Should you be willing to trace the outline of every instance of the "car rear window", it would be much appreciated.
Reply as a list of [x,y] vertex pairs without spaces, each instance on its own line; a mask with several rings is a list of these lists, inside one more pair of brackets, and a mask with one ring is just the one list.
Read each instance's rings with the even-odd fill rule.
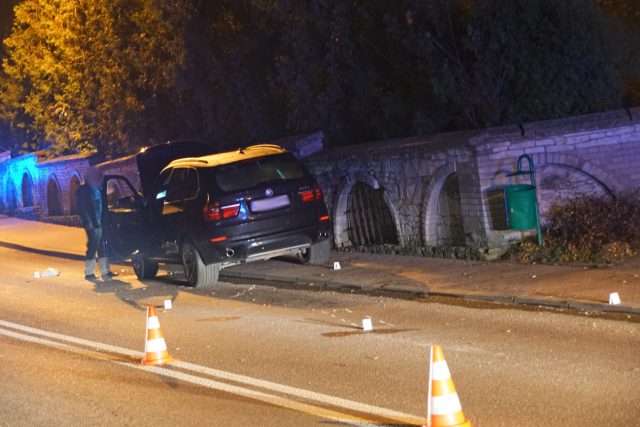
[[253,188],[262,184],[283,181],[299,179],[304,177],[304,170],[301,164],[290,154],[283,154],[281,155],[275,155],[233,163],[217,167],[215,174],[215,179],[218,187],[226,192],[233,192]]

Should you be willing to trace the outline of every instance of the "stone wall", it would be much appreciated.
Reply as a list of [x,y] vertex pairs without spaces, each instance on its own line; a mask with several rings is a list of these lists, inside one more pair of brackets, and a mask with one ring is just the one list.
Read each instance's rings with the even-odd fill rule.
[[455,175],[459,182],[460,192],[459,196],[466,232],[466,240],[469,245],[481,238],[482,230],[476,226],[481,223],[480,211],[481,201],[476,190],[476,180],[474,176],[475,162],[472,148],[455,133],[424,138],[402,139],[329,150],[305,160],[307,165],[324,191],[326,201],[333,218],[335,244],[339,247],[351,245],[347,215],[348,201],[351,190],[355,183],[362,182],[374,189],[380,189],[390,210],[397,228],[400,245],[414,245],[422,243],[436,245],[438,225],[437,208],[440,191],[448,177]]
[[363,182],[382,190],[395,219],[401,244],[416,244],[428,246],[458,245],[460,239],[446,234],[460,235],[460,215],[462,215],[462,231],[465,246],[486,248],[507,246],[510,241],[521,238],[521,233],[508,230],[504,200],[504,186],[516,183],[528,183],[528,177],[508,176],[517,170],[516,161],[521,154],[529,154],[534,161],[540,207],[543,221],[550,206],[558,201],[580,195],[614,195],[627,191],[640,189],[640,109],[631,109],[485,130],[451,133],[374,143],[326,151],[307,160],[307,164],[324,190],[333,217],[335,242],[338,247],[350,245],[346,199],[354,183]]
[[[321,133],[285,140],[299,156],[304,157],[303,148],[317,153],[304,160],[322,188],[334,224],[334,242],[337,247],[350,247],[356,238],[354,231],[378,234],[375,241],[396,240],[402,247],[420,247],[463,246],[474,248],[503,248],[512,240],[521,238],[521,233],[507,230],[503,189],[505,185],[526,181],[509,175],[515,171],[518,156],[529,153],[535,164],[542,217],[554,202],[578,195],[614,195],[640,188],[640,109],[631,109],[492,129],[446,133],[422,137],[406,138],[317,151],[322,148]],[[95,162],[95,157],[73,156],[44,161],[37,153],[11,159],[0,152],[0,211],[22,215],[47,217],[61,212],[63,216],[74,215],[74,194],[84,172]],[[107,174],[125,174],[137,187],[139,183],[134,157],[131,156],[96,165]],[[367,207],[380,206],[380,196],[390,213],[395,233],[385,231],[389,215],[385,213],[383,225],[380,212],[367,211]],[[352,190],[358,182],[357,199]],[[369,227],[361,227],[364,221]]]
[[[106,174],[118,174],[127,176],[135,186],[140,186],[134,157],[130,156],[104,163],[95,164],[94,157],[81,155],[68,156],[50,160],[45,160],[40,157],[38,152],[0,162],[0,211],[9,212],[16,215],[27,217],[75,216],[75,192],[82,182],[82,178],[87,169],[92,166],[98,167]],[[32,194],[33,204],[27,194]],[[52,205],[57,206],[54,210]]]
[[[519,234],[502,229],[499,216],[491,214],[490,200],[494,190],[498,190],[505,185],[520,182],[507,174],[516,170],[516,158],[523,154],[529,154],[533,159],[537,172],[536,181],[539,191],[539,202],[543,219],[550,206],[557,201],[578,195],[613,195],[640,189],[640,109],[631,109],[528,124],[492,129],[470,139],[470,144],[474,147],[478,164],[477,174],[482,194],[483,225],[489,246],[503,246],[507,241],[520,238]],[[522,182],[528,183],[528,176]]]

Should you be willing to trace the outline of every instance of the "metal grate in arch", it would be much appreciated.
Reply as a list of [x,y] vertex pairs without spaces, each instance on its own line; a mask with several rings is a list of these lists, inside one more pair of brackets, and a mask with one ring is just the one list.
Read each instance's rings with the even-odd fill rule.
[[398,244],[398,237],[396,227],[389,209],[384,199],[382,189],[377,190],[365,183],[357,182],[352,188],[348,198],[347,207],[348,232],[349,238],[353,245],[360,246],[387,244]]

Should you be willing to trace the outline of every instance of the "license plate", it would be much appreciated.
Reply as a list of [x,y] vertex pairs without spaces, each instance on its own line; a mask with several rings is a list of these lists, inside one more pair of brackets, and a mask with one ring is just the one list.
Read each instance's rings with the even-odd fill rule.
[[284,208],[290,206],[290,199],[288,195],[281,195],[275,197],[256,200],[250,202],[250,207],[251,211],[257,213],[270,211]]

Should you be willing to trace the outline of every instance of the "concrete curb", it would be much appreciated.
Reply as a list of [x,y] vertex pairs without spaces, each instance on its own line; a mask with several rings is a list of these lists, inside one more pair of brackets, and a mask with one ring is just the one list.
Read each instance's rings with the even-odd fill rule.
[[295,276],[285,276],[276,274],[256,272],[239,272],[222,270],[220,274],[221,277],[236,278],[243,278],[255,280],[270,281],[300,285],[308,285],[312,284],[316,287],[323,287],[329,289],[337,289],[345,291],[355,291],[366,294],[396,296],[401,295],[412,299],[417,298],[439,297],[472,301],[496,303],[510,305],[534,306],[583,312],[598,312],[624,314],[640,314],[640,307],[634,307],[622,305],[611,305],[603,303],[593,303],[555,299],[540,299],[508,295],[473,293],[459,293],[422,290],[408,286],[394,285],[375,287],[342,282],[329,279]]
[[[358,285],[351,283],[328,279],[314,277],[288,276],[270,273],[223,270],[219,273],[221,277],[246,279],[288,283],[303,286],[308,286],[312,284],[316,287],[376,295],[382,295],[412,299],[434,297],[439,297],[472,301],[497,303],[509,305],[520,305],[544,307],[556,309],[564,309],[585,312],[596,312],[640,315],[640,307],[634,307],[623,305],[611,305],[603,303],[594,303],[553,299],[539,299],[517,296],[494,294],[442,292],[416,288],[409,286],[398,285],[376,286]],[[47,256],[59,257],[79,261],[84,260],[83,255],[53,250],[38,249],[9,242],[0,241],[0,247]],[[115,263],[127,266],[130,263]]]

